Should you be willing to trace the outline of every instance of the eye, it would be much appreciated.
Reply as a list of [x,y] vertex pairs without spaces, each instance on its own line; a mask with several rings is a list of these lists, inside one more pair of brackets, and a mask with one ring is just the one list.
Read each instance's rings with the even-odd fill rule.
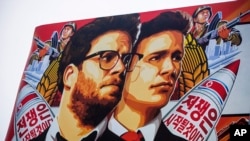
[[102,54],[100,59],[105,62],[109,62],[116,58],[117,58],[117,57],[116,53],[110,52],[106,52]]
[[181,61],[183,57],[182,53],[178,52],[174,53],[172,56],[172,60],[180,62]]
[[129,54],[125,54],[127,55],[123,55],[122,58],[122,59],[124,63],[125,64],[129,63],[131,61],[131,57],[133,57]]
[[148,60],[150,62],[156,62],[161,61],[159,60],[163,57],[160,55],[155,55],[151,56]]

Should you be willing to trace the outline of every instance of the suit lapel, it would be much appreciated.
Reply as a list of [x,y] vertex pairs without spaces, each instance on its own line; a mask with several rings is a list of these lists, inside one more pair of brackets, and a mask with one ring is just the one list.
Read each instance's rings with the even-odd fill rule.
[[123,141],[121,138],[112,132],[107,128],[106,128],[105,132],[103,134],[98,140],[99,141]]

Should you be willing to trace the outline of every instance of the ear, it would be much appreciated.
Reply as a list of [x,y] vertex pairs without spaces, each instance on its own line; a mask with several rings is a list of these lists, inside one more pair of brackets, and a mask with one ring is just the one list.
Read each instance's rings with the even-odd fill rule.
[[64,72],[63,77],[63,82],[65,87],[67,88],[71,88],[73,85],[74,87],[74,85],[77,80],[78,75],[79,71],[77,67],[73,64],[71,64],[67,66]]

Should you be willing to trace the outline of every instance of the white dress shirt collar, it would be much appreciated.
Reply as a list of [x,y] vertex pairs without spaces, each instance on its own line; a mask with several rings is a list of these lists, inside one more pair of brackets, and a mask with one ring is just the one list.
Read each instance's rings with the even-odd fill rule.
[[[162,117],[161,113],[159,113],[156,117],[147,124],[144,126],[139,128],[134,132],[140,131],[142,133],[145,140],[146,141],[153,141],[160,125]],[[118,136],[120,136],[126,132],[129,131],[115,119],[113,113],[108,123],[108,129],[112,132]]]
[[[60,131],[59,128],[57,118],[54,118],[54,119],[50,127],[49,128],[48,132],[46,136],[46,141],[54,141],[55,138],[56,140],[56,134]],[[106,128],[107,123],[108,121],[107,116],[104,120],[99,123],[97,127],[92,130],[91,132],[86,135],[82,136],[82,139],[88,137],[88,135],[89,135],[95,131],[97,132],[97,137],[96,135],[95,141],[102,135]]]

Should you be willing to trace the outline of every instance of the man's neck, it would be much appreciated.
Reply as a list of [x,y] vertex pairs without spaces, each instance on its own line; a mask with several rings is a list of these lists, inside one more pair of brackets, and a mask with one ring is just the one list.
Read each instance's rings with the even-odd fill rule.
[[61,136],[68,140],[81,140],[81,138],[91,132],[94,128],[94,127],[89,125],[85,125],[83,126],[80,121],[73,113],[69,108],[68,105],[68,103],[64,102],[63,99],[62,99],[59,110],[58,116],[57,118],[60,131]]
[[203,30],[207,23],[200,23],[196,22],[195,25],[196,30]]
[[61,38],[60,40],[65,43],[66,43],[71,39],[69,38]]
[[155,108],[151,108],[147,107],[144,105],[136,104],[126,103],[122,100],[121,100],[114,112],[114,116],[117,121],[118,121],[125,127],[129,130],[130,130],[134,131],[141,127],[145,126],[147,124],[159,114],[160,110],[160,109]]
[[60,40],[61,42],[60,51],[63,51],[68,42],[69,42],[70,38],[61,38]]

